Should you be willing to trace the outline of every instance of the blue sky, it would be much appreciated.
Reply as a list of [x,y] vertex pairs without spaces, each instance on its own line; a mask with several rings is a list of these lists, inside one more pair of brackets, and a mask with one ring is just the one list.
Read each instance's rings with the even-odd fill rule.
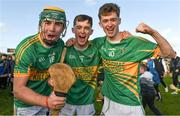
[[65,41],[69,38],[74,36],[71,31],[73,20],[76,15],[81,14],[87,14],[93,17],[94,25],[93,23],[94,32],[90,39],[99,36],[103,36],[104,33],[98,24],[99,21],[97,16],[99,7],[105,3],[112,2],[118,4],[121,8],[121,14],[122,22],[120,26],[120,30],[127,30],[135,35],[142,36],[154,42],[154,40],[149,36],[143,34],[139,34],[135,33],[135,29],[140,22],[144,22],[161,33],[170,43],[180,56],[180,0],[0,0],[0,52],[6,52],[8,48],[15,48],[21,40],[30,35],[37,33],[38,29],[39,14],[45,6],[55,6],[63,8],[65,11],[68,19],[70,23],[68,29],[66,36],[62,39]]

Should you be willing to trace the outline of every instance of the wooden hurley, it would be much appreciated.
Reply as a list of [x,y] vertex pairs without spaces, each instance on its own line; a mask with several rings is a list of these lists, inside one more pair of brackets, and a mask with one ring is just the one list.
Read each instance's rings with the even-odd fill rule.
[[[66,51],[66,47],[65,47],[61,56],[61,58],[60,63],[53,64],[52,67],[51,65],[48,71],[50,75],[51,80],[53,84],[52,87],[53,85],[53,90],[56,96],[65,97],[66,97],[66,95],[68,91],[74,83],[76,80],[75,74],[74,73],[71,67],[68,65],[64,63],[63,62],[65,57]],[[52,116],[53,115],[58,115],[60,111],[64,105],[60,106],[59,108],[55,109],[51,109]]]

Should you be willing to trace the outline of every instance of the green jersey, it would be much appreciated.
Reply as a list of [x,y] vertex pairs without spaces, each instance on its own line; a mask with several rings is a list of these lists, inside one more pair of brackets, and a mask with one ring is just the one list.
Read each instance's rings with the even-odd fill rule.
[[81,51],[76,49],[74,46],[67,48],[66,58],[65,59],[65,63],[69,64],[72,68],[75,74],[77,79],[75,83],[71,88],[68,93],[66,100],[67,103],[74,105],[82,105],[91,104],[94,102],[95,96],[95,89],[97,85],[97,76],[98,66],[100,62],[100,57],[99,57],[97,48],[96,48],[91,44],[89,44],[89,45],[85,50]]
[[102,87],[102,91],[103,95],[107,97],[111,100],[121,104],[129,105],[133,106],[140,105],[139,94],[139,87],[138,76],[139,62],[149,57],[156,56],[159,52],[160,51],[156,44],[149,41],[143,38],[139,37],[132,36],[127,38],[126,38],[117,43],[112,43],[105,37],[96,38],[96,39],[92,41],[99,47],[99,51],[102,58],[102,64],[104,68],[105,74],[105,78]]
[[[39,34],[25,38],[18,46],[17,45],[15,56],[16,54],[16,59],[14,71],[14,77],[17,78],[28,78],[28,81],[26,86],[36,92],[42,95],[47,95],[47,96],[51,93],[51,89],[48,85],[47,80],[49,76],[48,69],[51,65],[60,61],[61,53],[64,47],[64,42],[60,39],[58,43],[54,46],[50,48],[45,47],[39,35]],[[32,105],[30,105],[25,103],[15,98],[15,105],[18,107],[27,107]]]

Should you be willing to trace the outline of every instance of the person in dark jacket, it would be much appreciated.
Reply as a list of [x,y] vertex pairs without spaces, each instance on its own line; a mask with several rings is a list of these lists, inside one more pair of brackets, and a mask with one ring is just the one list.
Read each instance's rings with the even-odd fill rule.
[[10,94],[13,95],[13,80],[14,76],[13,71],[14,73],[15,59],[15,54],[13,54],[10,56],[9,63],[9,84],[11,89]]
[[158,73],[161,84],[164,86],[165,90],[165,92],[168,92],[168,88],[165,83],[163,79],[164,79],[164,71],[165,73],[164,67],[162,61],[163,59],[160,57],[158,57],[154,59],[155,68]]
[[162,99],[159,89],[160,79],[158,73],[155,68],[154,60],[150,58],[148,59],[146,60],[148,60],[147,65],[148,71],[152,73],[153,77],[154,85],[155,91],[156,89],[157,95],[156,93],[157,99],[158,101],[162,100]]
[[1,56],[0,63],[0,88],[5,89],[6,89],[7,83],[7,75],[8,77],[7,73],[8,75],[7,61],[7,55],[6,54],[2,54]]
[[[178,84],[178,77],[180,74],[180,57],[176,55],[175,57],[171,59],[171,61],[170,65],[172,74],[173,84],[176,88]],[[179,94],[175,91],[170,94]]]

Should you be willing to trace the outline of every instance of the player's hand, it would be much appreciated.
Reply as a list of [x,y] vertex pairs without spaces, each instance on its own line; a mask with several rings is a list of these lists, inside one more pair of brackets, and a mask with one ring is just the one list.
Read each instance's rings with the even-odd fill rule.
[[137,30],[135,31],[140,33],[152,35],[152,34],[156,31],[151,28],[151,27],[144,23],[140,23],[136,29]]
[[52,93],[48,98],[48,107],[51,109],[56,109],[61,106],[63,106],[65,103],[65,97],[60,97],[56,96],[54,92],[52,92]]
[[75,44],[75,38],[71,38],[66,41],[66,46],[69,47]]
[[128,31],[122,31],[123,32],[120,32],[121,37],[122,35],[122,39],[128,38],[129,37],[133,35]]

